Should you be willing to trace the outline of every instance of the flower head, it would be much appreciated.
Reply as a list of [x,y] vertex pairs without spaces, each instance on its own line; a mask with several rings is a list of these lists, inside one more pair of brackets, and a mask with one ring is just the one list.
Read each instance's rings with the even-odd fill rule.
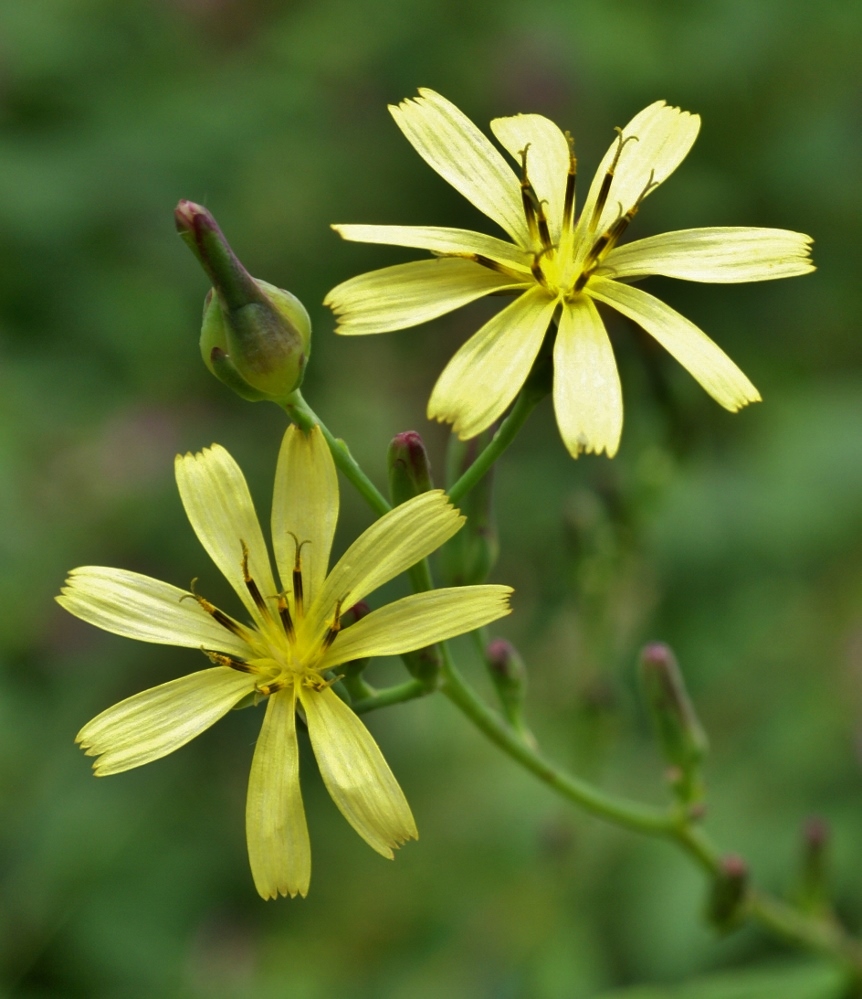
[[281,586],[276,585],[263,536],[243,474],[226,450],[216,445],[197,454],[176,457],[176,475],[182,502],[199,540],[243,602],[250,623],[244,623],[218,609],[203,596],[133,572],[103,567],[83,567],[72,571],[57,601],[73,614],[108,631],[139,640],[200,649],[212,666],[137,694],[104,711],[82,728],[76,739],[95,760],[96,775],[114,774],[165,756],[194,738],[249,695],[268,703],[253,758],[247,798],[246,824],[250,863],[257,890],[264,898],[307,893],[310,876],[310,848],[300,789],[295,713],[302,712],[326,788],[347,820],[372,847],[387,858],[403,842],[418,835],[405,797],[367,728],[332,688],[340,664],[376,655],[394,655],[420,648],[481,626],[508,613],[509,587],[487,585],[435,590],[402,598],[342,628],[342,615],[364,597],[432,552],[460,529],[464,519],[439,490],[427,492],[393,509],[364,532],[327,574],[339,503],[336,469],[319,427],[307,434],[293,426],[285,434],[278,461],[272,512],[273,548]]
[[521,389],[553,319],[558,327],[553,347],[555,411],[560,432],[570,453],[617,451],[622,428],[622,394],[613,351],[596,303],[607,304],[639,324],[675,357],[723,407],[733,411],[761,398],[749,379],[699,328],[655,297],[627,282],[652,274],[706,282],[745,282],[800,275],[812,270],[809,236],[785,230],[725,227],[684,230],[617,245],[643,202],[680,165],[698,134],[700,118],[659,101],[642,110],[618,134],[598,168],[579,215],[576,211],[577,162],[571,137],[542,115],[524,114],[492,120],[492,133],[517,163],[517,174],[486,136],[459,109],[434,91],[422,89],[417,97],[390,108],[397,125],[429,165],[510,235],[511,242],[466,230],[437,227],[334,225],[344,239],[428,249],[437,258],[398,265],[355,277],[332,289],[325,302],[337,313],[341,334],[368,334],[406,328],[440,316],[490,293],[510,293],[518,296],[459,349],[439,378],[428,405],[429,418],[450,422],[462,440],[479,434],[501,415]]

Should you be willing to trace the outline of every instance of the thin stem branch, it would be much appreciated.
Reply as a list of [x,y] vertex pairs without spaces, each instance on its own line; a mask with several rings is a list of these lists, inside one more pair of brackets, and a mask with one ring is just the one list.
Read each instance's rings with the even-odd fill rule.
[[[498,747],[561,796],[593,815],[630,830],[676,842],[712,878],[720,872],[721,853],[706,834],[691,818],[675,809],[666,810],[638,803],[606,792],[554,765],[478,696],[458,670],[445,643],[440,643],[442,669],[439,689]],[[743,915],[787,941],[822,954],[838,962],[858,981],[862,980],[862,943],[853,938],[833,919],[812,917],[762,890],[750,889],[746,897]],[[290,418],[305,431],[319,425],[336,465],[379,517],[392,509],[390,504],[361,469],[343,440],[336,439],[296,390],[284,407]],[[508,448],[542,395],[525,388],[488,446],[448,492],[455,504],[479,482],[499,457]],[[375,691],[351,705],[358,714],[425,696],[436,688],[415,679]],[[434,586],[426,560],[414,569],[414,588],[422,590]]]
[[[647,806],[605,792],[555,766],[528,744],[478,697],[457,669],[444,642],[441,690],[489,739],[553,790],[590,813],[622,827],[675,842],[698,863],[708,876],[714,877],[719,873],[722,854],[702,829],[675,809],[668,811]],[[810,916],[766,892],[751,889],[746,900],[744,914],[753,921],[788,941],[836,960],[856,976],[862,976],[862,945],[831,920]]]
[[486,736],[510,756],[558,793],[591,813],[630,829],[652,835],[671,836],[676,822],[666,811],[637,803],[604,792],[585,781],[567,773],[546,759],[537,751],[524,742],[504,720],[481,700],[463,678],[454,663],[445,642],[441,644],[443,663],[441,690]]
[[337,466],[379,517],[391,510],[391,505],[364,472],[352,455],[345,441],[335,437],[302,397],[301,392],[297,389],[290,397],[284,407],[290,419],[305,431],[311,430],[314,425],[319,425]]
[[432,692],[432,688],[417,680],[411,680],[406,682],[377,690],[372,694],[355,702],[351,706],[353,711],[359,715],[380,708],[422,697]]
[[487,446],[448,491],[451,501],[456,505],[477,484],[513,441],[526,420],[541,398],[536,392],[522,390],[509,414],[503,421],[492,439]]
[[851,936],[834,920],[809,916],[788,904],[764,892],[752,889],[747,900],[747,913],[751,919],[780,937],[806,949],[812,950],[841,963],[859,981],[862,976],[862,944]]

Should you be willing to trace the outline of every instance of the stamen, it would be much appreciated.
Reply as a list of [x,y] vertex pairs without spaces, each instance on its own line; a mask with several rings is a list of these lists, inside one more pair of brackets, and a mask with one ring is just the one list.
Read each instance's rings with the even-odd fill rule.
[[271,683],[258,686],[257,691],[265,696],[269,696],[283,689],[287,686],[287,681],[277,680]]
[[554,248],[549,231],[547,218],[544,211],[544,201],[538,202],[537,223],[539,234],[543,247],[545,253],[553,252]]
[[231,656],[204,648],[201,648],[205,655],[215,664],[231,668],[240,672],[251,674],[257,673],[257,670],[240,658]]
[[477,254],[471,254],[470,257],[477,263],[487,268],[500,273],[511,276],[511,273],[501,264],[483,255]]
[[622,204],[618,202],[619,208],[619,213],[615,221],[595,242],[585,259],[583,268],[573,287],[574,292],[580,291],[601,262],[603,256],[607,254],[615,245],[637,213],[642,202],[652,189],[659,185],[654,180],[654,170],[652,170],[648,181],[643,190],[629,210],[624,212]]
[[325,651],[332,645],[341,629],[341,611],[342,601],[340,598],[336,603],[333,621],[328,627],[323,639],[322,644],[323,651]]
[[536,208],[537,200],[535,192],[529,181],[527,173],[527,155],[530,146],[529,142],[520,153],[522,160],[521,188],[522,202],[530,236],[535,240],[538,235],[538,231],[536,218],[537,214]]
[[278,594],[278,613],[287,637],[292,641],[296,639],[295,630],[286,598],[284,594]]
[[311,542],[307,540],[300,542],[294,533],[289,532],[295,543],[295,562],[292,574],[292,583],[294,599],[294,612],[298,620],[303,616],[303,586],[301,560],[301,550],[304,545]]
[[195,592],[195,585],[199,577],[195,577],[190,584],[191,593],[185,594],[180,598],[180,602],[190,598],[195,599],[202,608],[208,613],[221,625],[233,634],[241,638],[246,639],[247,635],[246,631],[238,624],[221,611],[205,598]]
[[618,165],[621,153],[627,142],[631,140],[639,141],[638,137],[633,135],[623,137],[623,130],[617,127],[618,137],[618,144],[612,161],[603,180],[590,220],[590,230],[594,229],[605,207],[615,172]]
[[250,575],[248,566],[249,558],[249,553],[248,548],[245,542],[241,540],[242,552],[242,568],[245,584],[255,604],[261,612],[263,614],[268,617],[270,613],[268,606],[255,582]]
[[566,131],[565,136],[569,146],[569,154],[570,158],[566,184],[564,203],[562,227],[564,231],[570,227],[573,219],[577,170],[577,161],[574,151],[574,141],[570,132]]
[[540,258],[542,254],[535,254],[531,266],[531,271],[534,278],[537,282],[547,289],[548,287],[546,279],[540,263]]
[[454,252],[450,253],[434,252],[434,255],[441,258],[456,258],[470,260],[482,266],[511,278],[513,282],[525,282],[525,277],[523,274],[507,267],[499,262],[480,254],[474,253],[458,253]]
[[326,680],[319,676],[306,676],[303,680],[304,685],[318,692],[320,692],[332,686],[345,676],[342,674]]
[[580,292],[586,284],[595,269],[596,265],[595,264],[581,271],[573,286],[573,291]]

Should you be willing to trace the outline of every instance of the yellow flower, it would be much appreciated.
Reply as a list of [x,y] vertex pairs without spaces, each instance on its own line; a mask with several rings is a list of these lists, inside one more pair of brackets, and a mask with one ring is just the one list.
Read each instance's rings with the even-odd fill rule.
[[620,246],[616,245],[645,198],[675,170],[691,148],[699,130],[700,118],[659,101],[640,111],[618,135],[597,170],[579,217],[575,211],[576,160],[570,137],[542,115],[522,114],[491,121],[493,135],[520,165],[520,179],[492,143],[460,110],[434,91],[422,89],[418,97],[389,108],[398,126],[429,165],[510,235],[512,242],[466,230],[437,227],[334,225],[344,239],[428,249],[437,259],[407,263],[360,275],[335,287],[325,300],[338,316],[340,334],[369,334],[406,328],[437,317],[488,294],[512,293],[518,296],[459,349],[439,378],[428,405],[428,418],[451,422],[462,440],[481,433],[503,413],[522,387],[554,316],[559,324],[554,345],[554,404],[559,430],[570,453],[617,451],[622,428],[622,394],[613,351],[595,303],[603,302],[639,324],[672,354],[722,406],[732,411],[761,398],[749,379],[700,329],[654,296],[626,282],[652,274],[704,282],[733,283],[802,275],[812,270],[809,236],[785,230],[729,227],[692,229],[658,235]]
[[84,726],[76,738],[94,762],[96,775],[114,774],[165,756],[204,731],[249,694],[267,699],[266,713],[253,757],[247,798],[246,825],[250,864],[256,888],[263,898],[307,893],[310,876],[310,846],[300,791],[295,712],[303,714],[324,783],[339,809],[362,838],[384,856],[417,833],[411,810],[378,747],[361,721],[331,688],[340,664],[364,657],[401,654],[476,628],[508,613],[509,587],[490,585],[440,589],[399,599],[341,630],[341,613],[433,551],[456,533],[465,521],[440,490],[426,492],[392,510],[368,528],[326,574],[340,501],[334,463],[319,427],[307,434],[292,426],[285,435],[278,459],[272,514],[272,537],[281,590],[276,586],[263,536],[242,470],[220,445],[175,459],[177,482],[186,513],[203,546],[239,596],[253,624],[240,623],[197,594],[130,571],[100,567],[74,569],[57,601],[71,613],[105,630],[138,640],[201,649],[214,665],[116,703]]

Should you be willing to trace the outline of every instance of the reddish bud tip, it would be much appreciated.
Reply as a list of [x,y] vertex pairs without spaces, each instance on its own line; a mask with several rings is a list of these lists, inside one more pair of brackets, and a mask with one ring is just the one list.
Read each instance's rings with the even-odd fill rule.
[[822,817],[816,816],[811,816],[805,822],[803,826],[803,838],[807,847],[812,850],[821,850],[827,845],[831,835],[831,830],[829,825]]
[[430,463],[424,443],[420,435],[414,431],[406,431],[396,435],[390,443],[388,451],[390,494],[394,506],[398,505],[432,488],[431,470]]
[[361,601],[354,605],[341,615],[341,623],[342,627],[347,627],[357,622],[372,612],[367,602]]

